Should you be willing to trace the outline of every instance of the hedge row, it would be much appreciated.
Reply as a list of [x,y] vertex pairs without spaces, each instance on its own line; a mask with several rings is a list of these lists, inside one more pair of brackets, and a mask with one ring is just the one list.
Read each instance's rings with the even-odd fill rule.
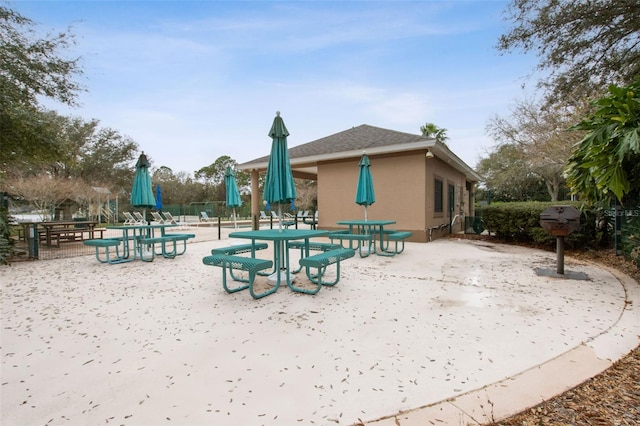
[[[579,209],[579,203],[566,202],[522,202],[494,203],[480,208],[485,229],[500,239],[518,242],[525,242],[551,245],[555,243],[556,237],[552,236],[540,226],[540,216],[543,211],[550,207],[558,205],[569,205]],[[572,233],[565,239],[566,244],[573,247],[594,247],[599,245],[603,239],[602,232],[598,231],[595,211],[585,210],[581,212],[580,221],[581,225],[580,230]]]

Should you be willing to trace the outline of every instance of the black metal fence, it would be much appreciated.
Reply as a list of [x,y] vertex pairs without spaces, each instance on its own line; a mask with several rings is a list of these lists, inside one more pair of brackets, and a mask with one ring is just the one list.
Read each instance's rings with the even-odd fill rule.
[[640,206],[633,208],[624,209],[620,206],[616,206],[612,209],[608,209],[605,213],[608,218],[609,224],[613,229],[613,241],[616,254],[625,256],[635,261],[640,268]]
[[[24,260],[47,260],[67,258],[95,254],[95,247],[85,245],[83,237],[73,238],[57,239],[48,241],[43,237],[42,228],[38,226],[38,223],[34,223],[15,225],[12,226],[12,238],[14,241],[14,255],[10,258],[10,262]],[[114,238],[121,237],[122,231],[115,229],[95,228],[101,232],[95,234],[95,238]],[[217,238],[220,239],[220,229],[217,222],[206,226],[214,226],[218,227]]]

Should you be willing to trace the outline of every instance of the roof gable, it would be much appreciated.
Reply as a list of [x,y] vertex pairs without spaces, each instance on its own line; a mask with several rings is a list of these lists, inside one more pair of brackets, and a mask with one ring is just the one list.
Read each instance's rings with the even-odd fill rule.
[[[300,145],[295,146],[288,149],[290,159],[309,157],[314,157],[350,151],[363,151],[369,149],[381,147],[387,147],[421,141],[427,141],[432,139],[424,136],[390,130],[364,124],[353,128]],[[268,161],[269,155],[243,163],[243,166],[255,163],[261,163]]]

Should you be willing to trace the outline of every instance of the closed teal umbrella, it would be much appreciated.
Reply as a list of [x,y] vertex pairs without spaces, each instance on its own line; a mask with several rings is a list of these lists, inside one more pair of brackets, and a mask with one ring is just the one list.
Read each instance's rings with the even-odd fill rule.
[[156,210],[161,211],[163,207],[162,200],[162,196],[161,187],[162,186],[158,185],[156,187],[156,205],[155,203]]
[[296,192],[288,153],[287,142],[287,137],[289,133],[278,110],[269,134],[272,139],[272,146],[267,171],[264,189],[263,198],[269,205],[278,204],[279,227],[282,231],[282,204],[293,204],[296,197]]
[[228,165],[225,172],[226,201],[227,207],[231,207],[233,210],[234,228],[237,228],[237,223],[236,218],[235,207],[240,207],[242,203],[236,181],[235,176],[233,169]]
[[367,215],[367,207],[375,202],[375,196],[373,180],[370,170],[370,162],[367,155],[363,153],[359,165],[360,169],[359,174],[356,194],[355,199],[356,203],[365,207],[365,221],[368,220]]
[[139,208],[143,208],[143,216],[146,217],[146,208],[153,208],[156,204],[152,187],[149,171],[150,164],[144,152],[142,152],[136,164],[136,170],[134,178],[130,201],[130,204],[134,207]]

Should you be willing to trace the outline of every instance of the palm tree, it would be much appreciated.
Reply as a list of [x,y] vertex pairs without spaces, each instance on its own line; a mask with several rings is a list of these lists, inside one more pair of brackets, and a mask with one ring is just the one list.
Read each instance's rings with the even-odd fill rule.
[[433,123],[427,123],[420,127],[421,132],[422,136],[434,138],[437,142],[443,143],[450,138],[446,135],[447,129],[439,127]]

